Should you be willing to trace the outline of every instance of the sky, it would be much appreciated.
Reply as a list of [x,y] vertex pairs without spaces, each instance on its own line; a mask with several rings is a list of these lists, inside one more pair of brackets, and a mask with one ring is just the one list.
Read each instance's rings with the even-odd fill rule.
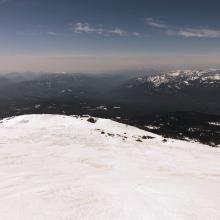
[[0,73],[19,71],[71,72],[104,72],[137,69],[171,67],[169,68],[186,67],[220,67],[220,2],[215,0],[180,0],[81,0],[0,0]]

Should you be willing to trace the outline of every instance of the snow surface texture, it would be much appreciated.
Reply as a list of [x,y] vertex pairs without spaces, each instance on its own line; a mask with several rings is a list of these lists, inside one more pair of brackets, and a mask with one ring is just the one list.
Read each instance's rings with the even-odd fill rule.
[[[28,115],[3,120],[0,125],[0,219],[5,220],[145,220],[204,220],[220,220],[220,149],[198,144],[169,139],[164,143],[162,137],[133,127],[124,125],[110,120],[98,119],[96,123],[89,123],[86,118],[81,118],[52,115]],[[143,135],[154,137],[153,139],[142,137]]]

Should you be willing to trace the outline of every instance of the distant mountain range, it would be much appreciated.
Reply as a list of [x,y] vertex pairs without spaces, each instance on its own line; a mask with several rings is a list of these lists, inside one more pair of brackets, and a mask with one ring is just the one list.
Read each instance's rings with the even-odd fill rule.
[[151,89],[155,91],[166,90],[164,89],[171,90],[180,90],[191,87],[199,86],[215,88],[220,86],[220,70],[209,70],[205,71],[199,70],[177,70],[179,71],[174,71],[162,74],[156,74],[145,77],[141,77],[134,79],[137,83],[132,84],[132,80],[130,85],[128,85],[128,88],[132,88],[136,86],[145,85],[146,85],[147,89]]
[[125,123],[143,128],[147,130],[149,126],[160,127],[152,132],[182,139],[186,137],[199,140],[204,143],[219,144],[219,126],[212,125],[220,122],[220,70],[209,69],[211,70],[185,70],[171,71],[166,73],[162,73],[130,74],[99,74],[101,75],[89,74],[51,73],[15,73],[0,76],[0,118],[17,115],[26,114],[38,114],[47,113],[51,114],[82,115],[90,115],[98,117],[109,118]]
[[150,103],[150,105],[158,104],[163,106],[164,108],[168,108],[164,105],[169,105],[169,107],[174,108],[175,105],[180,111],[182,107],[185,110],[192,110],[201,111],[220,114],[220,70],[187,70],[185,71],[179,70],[166,73],[161,74],[161,73],[150,75],[150,76],[134,78],[129,80],[118,90],[122,97],[127,100],[134,99],[140,102]]

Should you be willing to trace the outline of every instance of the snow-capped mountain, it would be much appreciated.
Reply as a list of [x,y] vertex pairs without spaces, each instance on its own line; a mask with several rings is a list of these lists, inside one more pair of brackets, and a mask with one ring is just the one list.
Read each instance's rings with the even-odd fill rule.
[[123,219],[134,220],[149,219],[153,220],[166,219],[210,219],[215,220],[220,219],[219,203],[220,199],[220,165],[220,148],[210,148],[209,146],[170,139],[165,139],[161,136],[132,127],[105,119],[82,117],[51,115],[26,115],[13,118],[5,119],[0,122],[0,219],[9,220],[38,219],[43,220],[68,220],[73,219],[82,220],[119,220]]
[[133,85],[128,85],[128,88],[133,88],[133,87],[144,83],[155,88],[166,87],[171,89],[175,88],[176,89],[180,89],[198,84],[207,87],[209,86],[214,87],[220,86],[220,70],[178,70],[176,71],[171,71],[167,73],[161,74],[154,74],[150,76],[144,77],[139,77],[135,79],[133,79],[137,82]]
[[154,87],[158,87],[162,85],[166,85],[170,88],[174,88],[181,89],[181,87],[193,85],[195,83],[201,84],[205,86],[212,86],[212,87],[220,85],[220,70],[210,70],[206,71],[198,70],[188,70],[182,71],[184,70],[179,70],[177,71],[173,71],[160,75],[151,76],[144,79],[145,82],[152,83]]
[[[167,106],[173,106],[173,109],[177,109],[179,110],[187,108],[186,110],[195,111],[204,111],[219,114],[220,110],[219,102],[220,96],[220,70],[209,70],[205,71],[199,70],[180,70],[176,71],[172,71],[164,74],[160,73],[142,77],[134,78],[129,80],[119,89],[117,94],[121,94],[122,99],[130,100],[134,99],[140,102],[150,103],[149,106],[159,105],[163,108],[167,108]],[[177,108],[174,106],[180,106]]]

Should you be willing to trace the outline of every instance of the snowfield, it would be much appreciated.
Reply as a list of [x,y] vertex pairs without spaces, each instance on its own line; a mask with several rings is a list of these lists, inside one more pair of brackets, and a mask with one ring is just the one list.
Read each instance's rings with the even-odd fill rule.
[[133,127],[124,125],[110,120],[98,119],[96,123],[89,123],[86,117],[82,118],[53,115],[28,115],[2,120],[0,125],[0,220],[7,220],[220,220],[220,149],[198,144],[169,139],[165,143],[162,137]]

